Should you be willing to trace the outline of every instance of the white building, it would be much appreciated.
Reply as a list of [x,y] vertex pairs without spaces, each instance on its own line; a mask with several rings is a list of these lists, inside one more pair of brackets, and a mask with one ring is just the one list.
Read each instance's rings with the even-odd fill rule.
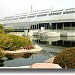
[[26,13],[20,14],[14,15],[16,16],[5,17],[2,19],[0,19],[0,24],[2,24],[6,27],[4,28],[11,28],[15,30],[13,31],[20,31],[18,32],[23,31],[27,29],[30,30],[34,30],[41,29],[41,27],[45,27],[45,29],[56,30],[60,30],[58,29],[63,30],[75,30],[75,8],[70,8],[70,9],[56,10],[47,10],[35,11],[31,13]]

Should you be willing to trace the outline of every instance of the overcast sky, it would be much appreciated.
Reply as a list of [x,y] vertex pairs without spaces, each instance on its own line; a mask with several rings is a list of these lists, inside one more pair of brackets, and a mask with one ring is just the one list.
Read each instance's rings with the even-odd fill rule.
[[6,17],[9,16],[14,16],[12,15],[23,13],[32,11],[31,10],[31,4],[34,12],[35,11],[46,9],[51,9],[53,6],[53,9],[58,9],[56,10],[61,9],[70,8],[74,8],[74,2],[75,0],[0,0],[0,18]]

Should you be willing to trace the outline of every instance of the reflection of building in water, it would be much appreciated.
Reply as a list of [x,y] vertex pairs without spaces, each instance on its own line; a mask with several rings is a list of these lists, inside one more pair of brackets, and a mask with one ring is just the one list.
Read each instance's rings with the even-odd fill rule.
[[42,37],[38,36],[40,37],[36,38],[34,36],[33,41],[40,44],[47,44],[51,45],[53,41],[61,40],[60,39],[60,37],[52,37],[48,38],[50,37],[47,37],[43,36],[45,37],[41,36]]
[[67,47],[74,47],[75,45],[75,37],[61,37],[61,39],[57,41],[52,42],[52,45],[60,46]]
[[60,40],[58,41],[52,42],[52,45],[58,46],[69,47],[74,47],[75,45],[75,41],[68,41],[64,40]]
[[9,59],[6,60],[12,60],[16,58],[28,58],[32,56],[34,54],[32,53],[21,53],[19,54],[8,54],[5,56]]
[[45,44],[53,45],[57,46],[70,47],[74,47],[75,45],[75,37],[49,37],[51,38],[47,37],[42,37],[42,35],[40,39],[40,37],[36,38],[34,37],[33,39],[34,43]]
[[0,67],[3,67],[4,65],[4,61],[6,60],[0,59]]

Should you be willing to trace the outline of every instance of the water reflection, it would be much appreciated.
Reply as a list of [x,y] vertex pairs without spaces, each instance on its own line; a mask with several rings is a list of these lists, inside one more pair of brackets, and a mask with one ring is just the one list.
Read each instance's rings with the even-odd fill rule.
[[57,54],[59,53],[48,51],[49,50],[44,50],[42,51],[41,51],[44,56],[52,57],[56,55]]
[[74,47],[75,45],[75,37],[61,37],[60,40],[52,42],[52,45],[58,46],[69,47]]
[[51,45],[53,41],[61,40],[60,39],[60,37],[49,37],[37,36],[33,36],[35,37],[30,37],[30,38],[33,42],[34,43],[44,44],[48,44]]
[[0,67],[3,67],[4,65],[4,61],[6,60],[0,59]]
[[21,53],[19,54],[6,54],[5,56],[7,59],[7,61],[12,60],[18,58],[27,58],[32,57],[30,56],[34,53]]
[[23,55],[22,58],[28,58],[32,56],[34,54],[32,53],[27,53]]
[[14,59],[13,55],[6,54],[5,56],[7,59],[7,61],[12,60]]
[[75,37],[47,37],[43,36],[45,37],[41,36],[37,36],[39,37],[32,38],[34,43],[45,44],[57,46],[68,47],[74,47],[75,45]]

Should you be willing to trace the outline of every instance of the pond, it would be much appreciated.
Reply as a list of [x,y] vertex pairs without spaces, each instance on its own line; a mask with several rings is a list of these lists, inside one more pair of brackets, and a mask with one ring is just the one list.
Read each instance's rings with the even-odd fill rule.
[[50,58],[54,56],[59,53],[59,52],[65,48],[67,47],[63,46],[58,46],[60,45],[56,46],[58,45],[53,45],[53,41],[54,42],[61,40],[69,40],[67,41],[71,40],[69,41],[73,40],[71,41],[75,40],[73,37],[67,38],[69,37],[65,38],[67,37],[51,37],[53,38],[46,37],[42,37],[36,36],[34,37],[29,37],[33,43],[33,44],[37,44],[43,48],[43,50],[39,52],[34,54],[30,53],[24,54],[23,53],[21,54],[7,55],[3,58],[0,60],[0,66],[7,67],[14,67],[23,66],[27,66],[31,65],[35,63],[41,63]]

